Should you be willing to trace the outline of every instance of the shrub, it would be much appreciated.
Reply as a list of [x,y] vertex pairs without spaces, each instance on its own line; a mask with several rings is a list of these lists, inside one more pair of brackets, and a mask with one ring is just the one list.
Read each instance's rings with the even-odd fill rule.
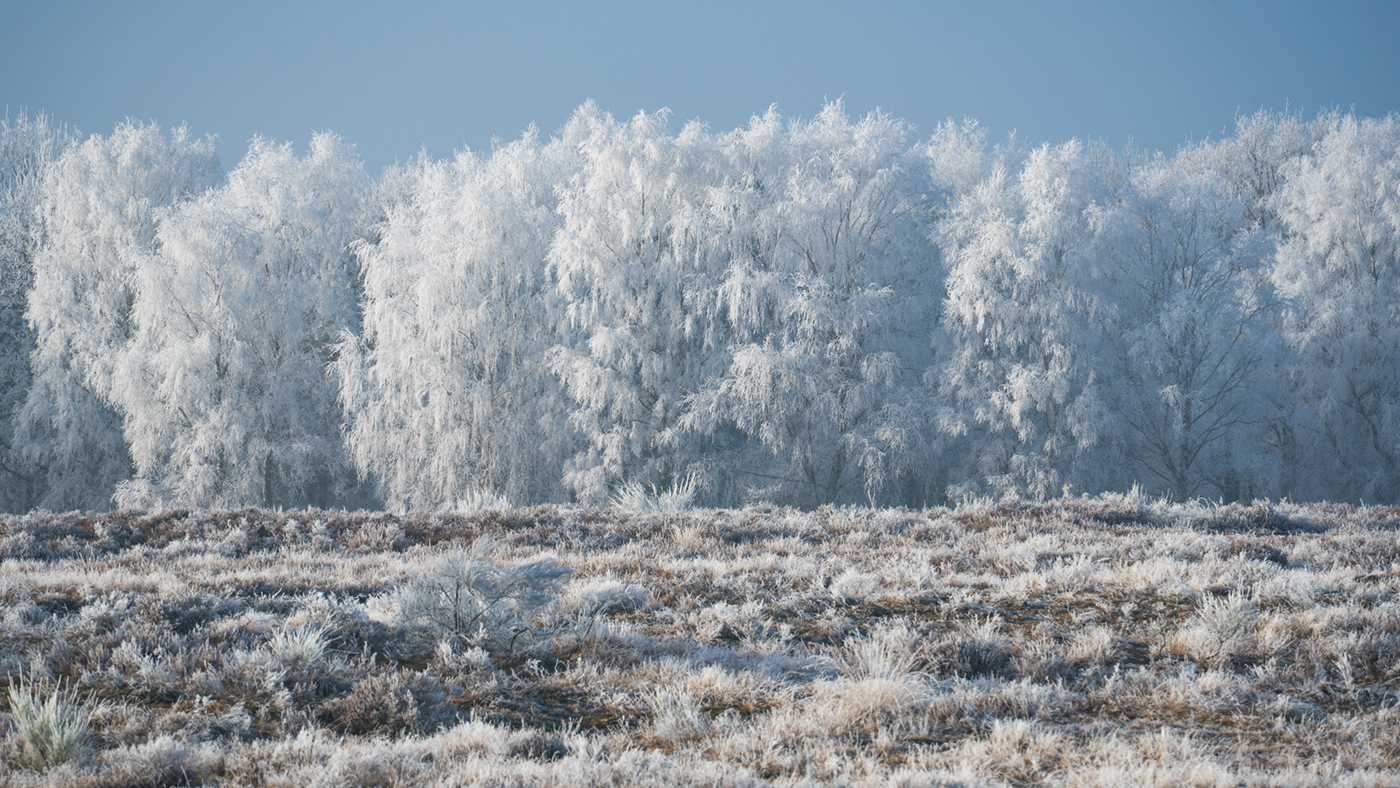
[[835,661],[842,674],[854,680],[876,679],[892,681],[900,681],[910,676],[915,670],[917,661],[914,649],[918,636],[905,621],[900,620],[886,626],[879,627],[867,637],[849,639],[836,654]]
[[513,508],[511,501],[505,496],[489,490],[472,489],[465,497],[457,499],[453,508],[456,513],[468,516],[487,511],[503,511]]
[[392,673],[371,675],[357,682],[349,695],[331,709],[332,727],[341,732],[352,734],[383,734],[392,735],[419,730],[421,714],[418,701],[410,685],[398,671]]
[[490,539],[477,539],[469,551],[456,550],[446,554],[423,578],[412,583],[396,596],[399,615],[405,620],[495,651],[510,651],[520,644],[534,639],[536,625],[543,620],[569,570],[549,559],[506,568],[487,559],[497,543]]
[[1013,656],[1011,645],[1001,631],[1002,620],[998,615],[982,620],[975,619],[960,626],[958,631],[945,636],[929,646],[928,650],[933,663],[943,671],[962,677],[978,677],[996,675],[1006,672]]
[[1183,654],[1206,664],[1222,664],[1241,650],[1255,635],[1259,614],[1257,605],[1250,595],[1237,589],[1222,597],[1207,596],[1203,598],[1189,627],[1175,635],[1168,650]]
[[552,761],[560,759],[570,754],[569,749],[560,737],[537,730],[524,730],[511,735],[506,751],[509,756],[522,759],[541,761]]

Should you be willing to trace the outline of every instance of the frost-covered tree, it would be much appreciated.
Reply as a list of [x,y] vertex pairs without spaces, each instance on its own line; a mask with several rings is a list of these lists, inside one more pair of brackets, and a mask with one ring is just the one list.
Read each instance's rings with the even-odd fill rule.
[[780,319],[776,309],[785,285],[777,248],[783,236],[778,209],[783,173],[790,169],[787,125],[775,108],[760,116],[753,117],[747,125],[715,140],[715,176],[708,185],[701,209],[704,241],[718,279],[717,290],[696,301],[714,338],[709,351],[725,356],[696,390],[689,391],[681,422],[682,429],[703,437],[704,455],[691,463],[711,501],[734,506],[755,497],[768,498],[781,478],[775,475],[773,452],[726,413],[727,404],[716,397],[733,342],[746,343],[777,330]]
[[1335,119],[1326,115],[1307,123],[1295,115],[1260,111],[1251,115],[1237,117],[1235,135],[1214,143],[1189,147],[1177,153],[1178,158],[1209,159],[1211,168],[1223,179],[1222,187],[1232,198],[1244,205],[1242,219],[1251,230],[1274,232],[1278,230],[1278,203],[1275,196],[1283,182],[1285,169],[1295,160],[1308,154]]
[[1303,494],[1391,502],[1400,500],[1400,116],[1360,120],[1350,115],[1330,119],[1330,128],[1309,154],[1286,164],[1276,202],[1285,235],[1272,272],[1273,283],[1288,304],[1280,324],[1291,348],[1298,356],[1291,383],[1312,417],[1297,420],[1298,427],[1315,437],[1314,455],[1325,458],[1310,475],[1322,484]]
[[589,102],[578,110],[563,130],[558,143],[578,155],[577,171],[558,187],[559,224],[548,257],[565,303],[560,331],[567,339],[548,355],[548,364],[564,385],[573,404],[569,417],[587,445],[566,468],[565,483],[583,501],[602,502],[618,482],[648,483],[664,487],[681,482],[698,456],[695,434],[678,429],[686,396],[723,365],[723,343],[716,342],[704,308],[717,283],[716,265],[707,245],[704,202],[713,173],[708,165],[715,147],[701,126],[689,123],[677,137],[666,129],[667,113],[641,114],[622,124]]
[[[1281,348],[1267,319],[1271,299],[1262,279],[1272,247],[1260,226],[1257,192],[1233,190],[1217,144],[1202,144],[1138,165],[1114,202],[1098,207],[1092,217],[1102,245],[1105,273],[1104,351],[1094,361],[1100,390],[1113,415],[1111,430],[1127,460],[1109,484],[1120,489],[1138,482],[1153,493],[1185,500],[1200,496],[1235,498],[1269,492],[1277,475],[1277,454],[1268,448],[1260,434],[1270,423],[1278,397],[1272,386]],[[1251,177],[1263,171],[1250,167]]]
[[130,476],[131,462],[122,433],[121,417],[113,398],[113,372],[133,333],[132,310],[136,264],[156,250],[156,218],[163,208],[199,195],[222,179],[213,139],[194,140],[183,126],[165,134],[155,125],[128,122],[118,126],[110,137],[95,136],[66,149],[44,176],[39,218],[42,243],[33,262],[33,284],[29,294],[27,318],[37,340],[31,363],[32,383],[16,423],[15,448],[23,459],[42,468],[47,489],[41,505],[50,509],[108,508],[116,484]]
[[161,213],[155,247],[135,260],[132,320],[135,330],[111,385],[113,398],[121,406],[136,477],[118,489],[119,504],[151,506],[157,503],[205,507],[330,503],[334,476],[344,465],[336,381],[327,371],[338,336],[357,322],[354,259],[348,248],[360,228],[367,182],[356,150],[332,134],[314,136],[308,155],[298,158],[289,146],[256,139],[224,187]]
[[14,419],[27,394],[30,380],[29,364],[35,345],[34,333],[24,316],[33,279],[33,259],[43,240],[38,211],[45,172],[73,138],[65,128],[58,127],[43,113],[31,119],[23,112],[15,118],[0,120],[0,511],[23,511],[33,504],[43,488],[37,470],[12,451]]
[[948,270],[945,322],[950,347],[930,377],[948,402],[938,419],[944,432],[969,439],[970,453],[964,482],[949,491],[958,496],[985,488],[1000,494],[1042,497],[1060,492],[1063,484],[1079,479],[1088,486],[1099,465],[1087,452],[1100,442],[1105,413],[1092,363],[1097,352],[1094,327],[1102,306],[1095,280],[1098,269],[1095,241],[1088,214],[1091,207],[1111,200],[1115,169],[1073,141],[1057,146],[1043,146],[1031,152],[1017,174],[1000,162],[983,182],[958,201],[938,231]]
[[485,155],[463,151],[451,162],[418,161],[404,170],[402,195],[391,203],[374,242],[359,245],[364,282],[362,335],[345,343],[339,360],[349,447],[359,472],[375,480],[386,504],[394,510],[441,510],[476,493],[490,491],[524,503],[561,498],[562,459],[572,448],[562,389],[542,361],[554,343],[559,297],[547,266],[547,253],[557,224],[555,186],[568,174],[560,160],[570,156],[560,145],[542,146],[533,129],[522,138]]
[[924,152],[910,142],[908,124],[877,112],[852,123],[840,103],[831,103],[812,122],[783,125],[774,111],[727,138],[728,180],[714,192],[710,207],[725,245],[726,268],[715,305],[732,335],[729,364],[693,396],[687,424],[708,435],[732,424],[773,458],[765,466],[745,465],[751,495],[806,505],[880,499],[895,492],[893,482],[909,469],[922,440],[916,394],[919,372],[930,363],[927,335],[942,287],[936,250],[926,241],[932,185]]

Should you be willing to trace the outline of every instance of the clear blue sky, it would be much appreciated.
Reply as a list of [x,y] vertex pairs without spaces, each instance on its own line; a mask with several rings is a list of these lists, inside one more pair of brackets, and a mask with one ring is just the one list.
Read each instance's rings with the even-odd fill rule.
[[548,136],[588,97],[619,117],[668,107],[674,130],[695,117],[722,131],[775,104],[789,117],[812,117],[826,98],[843,97],[853,115],[879,108],[914,123],[922,137],[945,118],[976,118],[997,138],[1016,128],[1030,142],[1090,139],[1170,151],[1184,141],[1227,134],[1237,112],[1292,107],[1307,116],[1333,106],[1376,117],[1400,108],[1400,1],[1234,0],[1019,2],[572,2],[236,2],[95,2],[0,0],[0,106],[49,114],[86,134],[107,132],[126,117],[218,135],[225,167],[236,164],[257,132],[304,148],[312,131],[333,130],[357,144],[372,172],[425,148],[434,158],[516,137],[532,121]]

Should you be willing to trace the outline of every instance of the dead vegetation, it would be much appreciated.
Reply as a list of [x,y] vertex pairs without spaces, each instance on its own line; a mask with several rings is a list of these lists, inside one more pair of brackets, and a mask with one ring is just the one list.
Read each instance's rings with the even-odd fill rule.
[[955,510],[775,509],[634,514],[555,506],[461,515],[238,511],[9,516],[0,521],[0,668],[10,686],[0,727],[0,785],[853,785],[1386,785],[1400,778],[1400,510],[1332,505],[1171,505],[1113,497],[1037,504],[968,504]]

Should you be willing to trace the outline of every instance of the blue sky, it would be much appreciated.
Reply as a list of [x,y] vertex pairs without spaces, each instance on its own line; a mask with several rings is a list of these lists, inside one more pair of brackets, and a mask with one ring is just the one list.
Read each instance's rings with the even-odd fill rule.
[[1209,0],[1074,2],[553,2],[474,3],[426,2],[91,2],[6,0],[0,7],[0,102],[10,113],[43,111],[85,133],[106,133],[125,117],[171,125],[186,122],[196,134],[218,134],[224,166],[236,164],[254,133],[305,146],[313,131],[333,130],[357,144],[372,172],[425,148],[434,158],[516,137],[532,121],[549,135],[588,97],[620,117],[669,107],[674,130],[696,117],[718,130],[733,128],[774,103],[789,117],[812,117],[827,98],[843,97],[853,115],[879,108],[913,123],[924,137],[944,118],[975,118],[997,138],[1015,129],[1031,142],[1089,139],[1170,151],[1186,140],[1227,134],[1237,112],[1290,107],[1307,116],[1333,106],[1373,117],[1400,110],[1400,2]]

